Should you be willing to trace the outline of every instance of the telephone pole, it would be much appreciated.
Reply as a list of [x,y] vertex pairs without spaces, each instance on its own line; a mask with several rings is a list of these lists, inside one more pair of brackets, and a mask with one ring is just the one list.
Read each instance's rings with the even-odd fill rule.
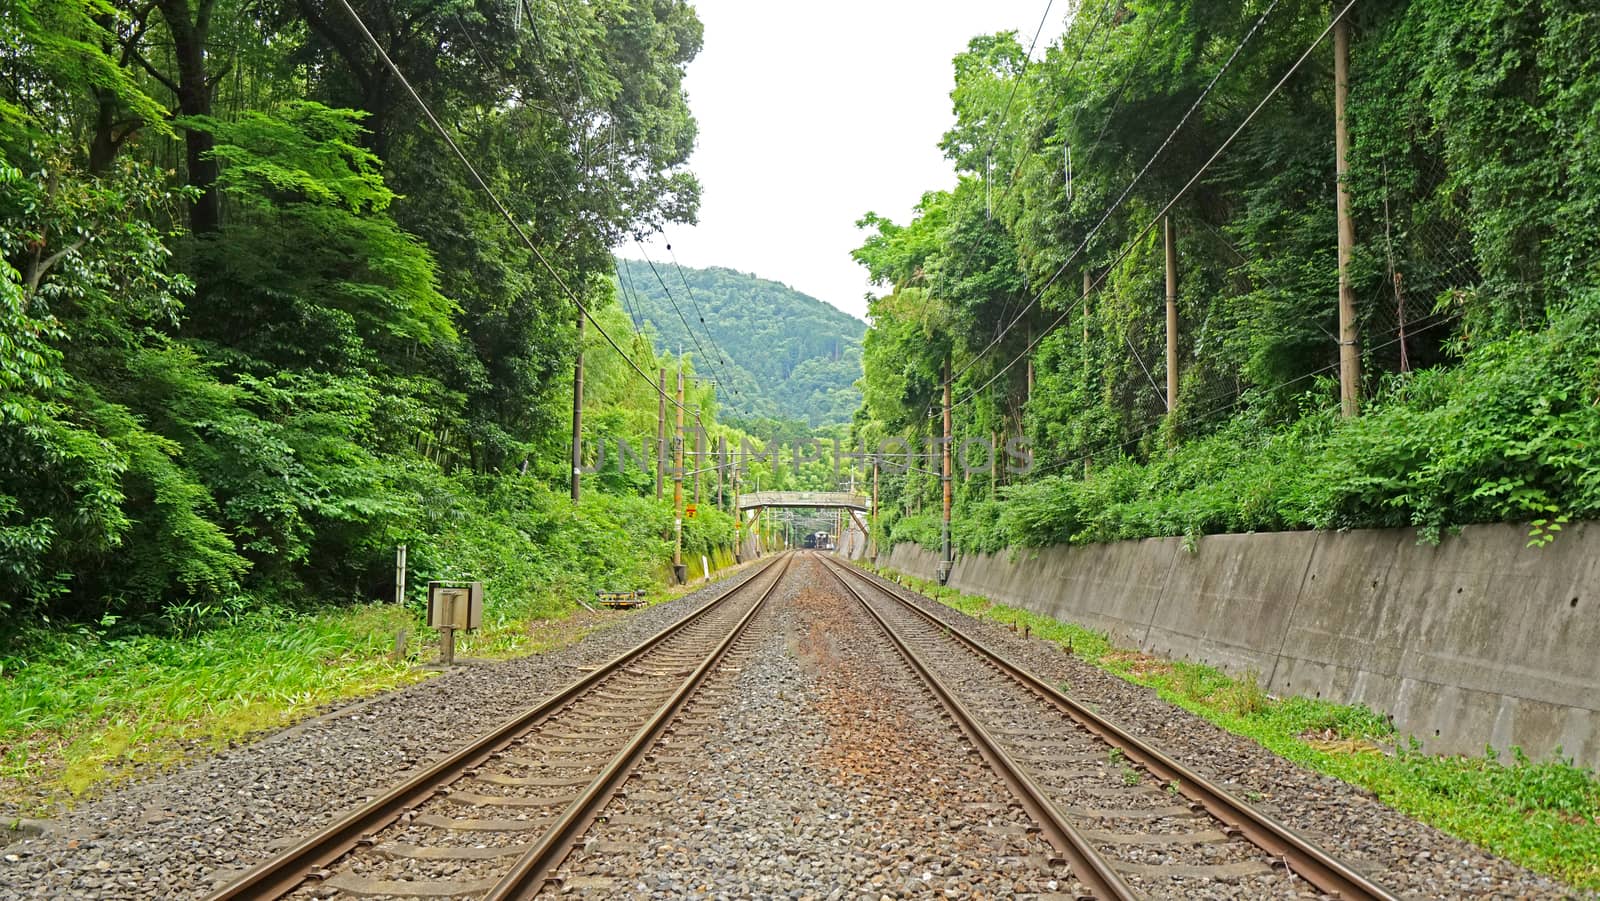
[[872,491],[870,509],[869,531],[868,540],[869,554],[873,563],[876,564],[877,552],[875,537],[878,513],[879,471],[879,458],[875,453],[872,458]]
[[577,350],[574,369],[573,412],[571,447],[571,474],[570,491],[571,499],[574,504],[579,503],[581,490],[582,444],[581,446],[584,369],[584,351],[585,317],[584,312],[580,309],[577,314]]
[[1171,215],[1163,216],[1166,277],[1166,410],[1171,421],[1176,410],[1179,386],[1178,361],[1177,258],[1173,225]]
[[716,470],[717,484],[716,502],[719,509],[726,509],[725,484],[725,468],[727,464],[727,458],[726,435],[718,437]]
[[1090,311],[1090,296],[1093,286],[1093,279],[1089,269],[1084,269],[1083,276],[1082,318],[1081,324],[1082,332],[1082,357],[1084,377],[1087,385],[1089,374],[1089,355],[1090,327],[1089,317]]
[[1338,303],[1338,331],[1341,407],[1343,416],[1352,417],[1359,413],[1361,369],[1354,289],[1351,282],[1350,269],[1355,239],[1349,186],[1348,80],[1349,70],[1350,24],[1342,17],[1335,22],[1333,31],[1335,82],[1336,148],[1339,298]]
[[735,518],[735,562],[743,562],[743,549],[745,540],[747,536],[745,516],[739,506],[739,481],[740,465],[737,461],[730,466],[730,487],[731,491],[730,508]]
[[684,507],[683,477],[684,473],[684,379],[680,352],[678,363],[676,387],[677,406],[674,481],[674,555],[673,559],[674,575],[678,584],[685,584],[687,569],[682,560],[682,542]]
[[[1029,350],[1026,361],[1026,385],[1025,404],[1031,401],[1035,385],[1035,369],[1033,355]],[[1033,338],[1031,324],[1027,331],[1027,340],[1029,348],[1033,346]]]
[[703,462],[706,455],[704,441],[705,434],[698,407],[695,414],[695,440],[693,492],[694,502],[698,510],[701,500],[701,489],[703,478]]
[[941,561],[938,574],[940,583],[946,584],[953,563],[951,549],[952,477],[952,408],[950,359],[947,355],[943,392],[943,430],[942,465],[943,509],[941,533]]
[[660,367],[658,373],[658,414],[656,440],[655,495],[658,501],[663,500],[663,473],[666,450],[665,424],[666,418],[666,368]]

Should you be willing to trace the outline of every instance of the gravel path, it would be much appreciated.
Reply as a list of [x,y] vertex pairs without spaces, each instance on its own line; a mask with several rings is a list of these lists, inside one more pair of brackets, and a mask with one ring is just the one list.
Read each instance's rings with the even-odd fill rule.
[[676,600],[634,612],[606,614],[618,621],[569,647],[516,660],[464,667],[399,691],[381,695],[117,791],[74,810],[42,837],[23,839],[0,849],[0,898],[134,898],[198,896],[395,783],[419,764],[441,757],[582,675],[579,668],[608,660],[703,605],[727,586],[747,579],[756,569],[749,565],[723,581]]
[[1243,797],[1355,866],[1385,888],[1409,898],[1563,898],[1577,894],[1557,882],[1497,857],[1382,804],[1367,790],[1315,773],[1158,698],[1153,690],[1130,683],[1064,653],[1054,642],[1025,638],[1001,624],[979,620],[904,588],[900,589],[942,620],[963,629],[997,652],[1061,686],[1068,693],[1239,797]]

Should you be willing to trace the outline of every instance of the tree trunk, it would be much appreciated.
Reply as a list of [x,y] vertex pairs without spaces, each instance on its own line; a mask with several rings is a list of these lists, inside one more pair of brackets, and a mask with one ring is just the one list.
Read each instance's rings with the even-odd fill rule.
[[[173,40],[173,49],[177,67],[177,96],[179,113],[184,116],[207,116],[211,115],[213,85],[206,72],[206,48],[211,14],[216,0],[161,0],[159,7]],[[217,191],[218,164],[211,156],[215,140],[210,133],[188,127],[185,131],[185,158],[188,184],[201,192],[190,209],[190,228],[195,235],[213,234],[220,225],[220,197]]]
[[119,107],[116,97],[103,89],[95,88],[93,92],[96,104],[96,120],[89,150],[89,172],[93,175],[103,175],[108,171],[120,148],[121,143],[115,136],[115,129]]

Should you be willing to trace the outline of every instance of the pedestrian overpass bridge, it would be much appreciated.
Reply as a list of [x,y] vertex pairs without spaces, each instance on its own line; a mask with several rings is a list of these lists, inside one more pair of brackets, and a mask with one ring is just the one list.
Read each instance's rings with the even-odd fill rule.
[[782,508],[832,509],[846,511],[862,537],[869,535],[870,531],[860,514],[871,514],[871,500],[868,496],[846,492],[790,491],[745,492],[737,498],[739,528],[750,530],[740,539],[741,554],[748,550],[759,556],[765,552],[760,531],[754,527],[764,510]]
[[741,511],[768,508],[811,508],[842,509],[863,513],[870,512],[870,500],[867,496],[846,492],[767,491],[745,493],[738,496],[738,507]]

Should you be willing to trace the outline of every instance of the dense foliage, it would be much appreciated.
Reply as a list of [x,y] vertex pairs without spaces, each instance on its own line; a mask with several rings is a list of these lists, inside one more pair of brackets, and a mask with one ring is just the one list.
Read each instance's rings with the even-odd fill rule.
[[[1600,44],[1600,12],[1571,2],[1355,4],[1351,13],[1349,184],[1356,241],[1349,273],[1357,304],[1364,415],[1339,416],[1333,54],[1328,4],[1289,0],[1194,4],[1154,0],[1083,4],[1061,39],[1030,63],[1015,33],[977,37],[955,61],[954,125],[941,144],[959,176],[956,188],[926,194],[913,221],[901,225],[868,213],[857,258],[889,293],[874,302],[864,348],[864,406],[853,427],[870,441],[901,435],[924,447],[937,432],[944,372],[954,373],[955,441],[1025,433],[1037,457],[1032,474],[958,475],[955,542],[968,549],[1241,530],[1418,526],[1426,537],[1463,522],[1527,521],[1540,542],[1564,519],[1600,514],[1600,249],[1592,224],[1600,196],[1600,74],[1591,49]],[[899,539],[938,543],[938,477],[915,472],[886,480],[884,530]],[[1169,413],[1165,391],[1165,264],[1160,214],[1170,201],[1178,264],[1178,391]],[[1307,62],[1273,91],[1309,47]]]
[[860,347],[865,324],[832,306],[779,283],[723,268],[698,269],[651,261],[617,261],[623,302],[640,325],[659,337],[657,343],[664,348],[704,349],[700,368],[730,383],[721,394],[726,412],[747,422],[758,418],[801,419],[814,426],[849,422],[862,400],[856,384],[862,376]]
[[[687,3],[663,0],[511,5],[471,0],[356,0],[354,7],[555,269],[547,271],[484,197],[340,4],[305,0],[18,0],[0,10],[0,577],[0,619],[9,627],[69,618],[122,628],[174,627],[241,609],[391,596],[395,544],[410,544],[413,587],[437,576],[480,575],[505,601],[535,591],[566,598],[596,581],[650,582],[668,557],[671,511],[641,485],[613,482],[575,508],[566,496],[568,430],[577,329],[570,285],[616,336],[631,333],[614,300],[610,246],[695,214],[699,186],[684,167],[696,133],[680,86],[684,67],[700,48],[701,26]],[[585,399],[599,421],[637,419],[653,435],[655,403],[592,328],[586,340],[593,373]],[[732,541],[732,517],[708,511],[689,526],[691,554]],[[636,340],[625,350],[652,371],[662,361]]]

